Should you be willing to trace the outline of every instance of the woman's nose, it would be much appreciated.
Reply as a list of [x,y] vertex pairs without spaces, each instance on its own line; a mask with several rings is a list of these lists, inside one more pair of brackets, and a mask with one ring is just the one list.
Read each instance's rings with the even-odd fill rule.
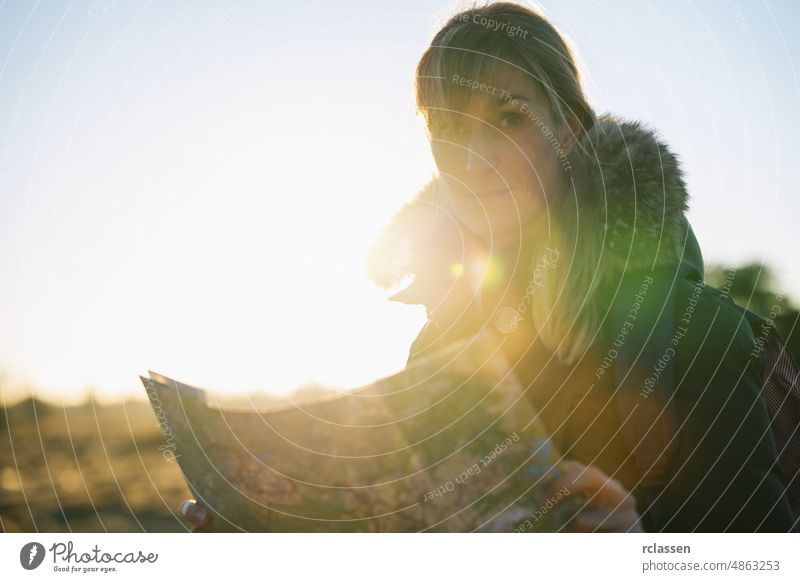
[[478,127],[471,134],[469,142],[467,146],[467,161],[465,169],[467,173],[478,174],[496,170],[494,160],[495,154],[489,142],[490,138],[487,134],[486,128]]

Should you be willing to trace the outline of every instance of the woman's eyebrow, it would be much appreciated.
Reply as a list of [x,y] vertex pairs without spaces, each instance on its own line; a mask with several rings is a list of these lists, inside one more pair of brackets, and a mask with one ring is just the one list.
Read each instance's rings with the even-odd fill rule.
[[507,104],[513,101],[532,103],[532,101],[530,97],[522,93],[511,93],[507,91],[502,90],[500,94],[497,98],[497,102],[498,106]]

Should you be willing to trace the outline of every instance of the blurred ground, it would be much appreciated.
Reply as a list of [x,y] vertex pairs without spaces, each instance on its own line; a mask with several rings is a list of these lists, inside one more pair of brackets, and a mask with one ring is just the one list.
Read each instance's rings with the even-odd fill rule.
[[181,500],[191,497],[176,462],[167,460],[157,448],[166,442],[150,405],[147,401],[103,405],[91,400],[79,406],[54,406],[31,398],[0,411],[0,532],[138,532],[142,531],[173,532],[187,530],[176,513]]
[[[11,406],[0,409],[0,532],[179,532],[188,530],[176,513],[181,501],[192,497],[176,461],[158,449],[168,444],[149,401],[130,401],[114,404],[102,404],[92,399],[78,406],[55,405],[36,399],[29,398]],[[334,395],[334,390],[314,383],[297,389],[287,396],[277,397],[262,393],[215,398],[214,404],[224,407],[267,410]]]

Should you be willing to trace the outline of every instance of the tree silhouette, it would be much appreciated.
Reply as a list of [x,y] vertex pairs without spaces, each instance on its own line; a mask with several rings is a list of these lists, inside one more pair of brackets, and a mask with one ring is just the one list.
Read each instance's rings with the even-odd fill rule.
[[718,265],[710,265],[706,268],[705,279],[708,284],[728,293],[736,303],[773,322],[775,328],[786,343],[787,348],[794,358],[796,362],[800,362],[800,331],[798,327],[799,311],[794,307],[793,302],[784,290],[778,289],[772,269],[768,266],[761,263],[754,262],[738,267]]

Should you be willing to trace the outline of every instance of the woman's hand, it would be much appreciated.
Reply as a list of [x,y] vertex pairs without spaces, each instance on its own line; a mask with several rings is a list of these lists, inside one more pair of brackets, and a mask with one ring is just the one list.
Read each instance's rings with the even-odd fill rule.
[[575,494],[582,495],[586,500],[586,504],[568,524],[571,532],[643,532],[634,496],[624,488],[620,482],[610,477],[594,466],[587,466],[576,461],[566,461],[562,463],[563,473],[554,481],[553,490],[566,488],[570,495]]
[[194,533],[208,531],[203,529],[210,525],[211,521],[209,512],[194,500],[185,500],[180,504],[179,513],[182,518],[189,522],[192,526],[190,531]]

